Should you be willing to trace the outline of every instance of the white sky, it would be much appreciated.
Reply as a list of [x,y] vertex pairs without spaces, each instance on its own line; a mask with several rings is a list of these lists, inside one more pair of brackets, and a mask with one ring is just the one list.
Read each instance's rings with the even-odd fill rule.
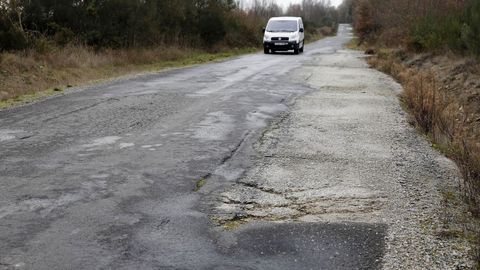
[[[275,0],[273,1],[278,3],[276,4],[282,5],[280,6],[286,7],[291,3],[301,3],[301,0]],[[330,0],[331,4],[335,6],[337,6],[341,4],[343,0]]]
[[[289,7],[287,6],[291,3],[300,3],[303,1],[301,0],[273,0],[273,2],[277,2],[276,3],[284,8]],[[337,6],[341,4],[343,0],[330,0],[331,4],[335,6]],[[241,2],[248,3],[252,0],[244,0]],[[328,0],[324,0],[326,1]]]

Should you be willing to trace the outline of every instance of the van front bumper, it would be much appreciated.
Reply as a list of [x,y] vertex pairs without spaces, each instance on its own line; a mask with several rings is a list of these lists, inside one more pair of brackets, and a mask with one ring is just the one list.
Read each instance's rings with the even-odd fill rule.
[[285,50],[292,50],[299,49],[299,44],[295,41],[264,41],[264,47],[265,49],[278,50],[280,51]]

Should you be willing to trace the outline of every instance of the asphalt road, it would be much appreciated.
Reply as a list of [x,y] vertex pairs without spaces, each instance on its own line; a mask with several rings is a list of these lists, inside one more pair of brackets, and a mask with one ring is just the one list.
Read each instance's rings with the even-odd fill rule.
[[222,62],[117,80],[109,83],[73,90],[66,94],[29,105],[0,112],[0,268],[12,269],[379,269],[384,250],[384,238],[387,226],[379,222],[348,221],[343,222],[303,221],[279,222],[258,218],[238,228],[225,229],[218,224],[216,196],[229,189],[255,165],[254,157],[258,155],[253,146],[258,142],[270,122],[287,112],[295,99],[317,90],[305,81],[313,74],[302,74],[301,70],[310,64],[315,55],[328,55],[337,52],[351,37],[348,26],[341,26],[337,37],[327,38],[307,46],[305,54],[247,55]]

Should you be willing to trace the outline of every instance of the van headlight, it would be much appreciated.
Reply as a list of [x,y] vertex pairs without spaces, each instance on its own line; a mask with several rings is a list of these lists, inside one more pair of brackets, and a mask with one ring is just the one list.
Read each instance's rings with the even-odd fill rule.
[[263,40],[266,41],[270,41],[271,37],[269,35],[265,34]]

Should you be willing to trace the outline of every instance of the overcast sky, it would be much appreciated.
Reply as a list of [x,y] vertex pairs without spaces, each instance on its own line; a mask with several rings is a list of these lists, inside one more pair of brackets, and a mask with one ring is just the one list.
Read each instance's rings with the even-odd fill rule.
[[[301,3],[302,0],[272,0],[275,2],[279,5],[285,8],[291,3]],[[331,4],[335,6],[337,6],[341,4],[343,0],[330,0]],[[251,1],[252,0],[243,0],[244,3],[247,3]]]
[[[278,4],[284,7],[286,7],[291,3],[299,3],[302,1],[300,0],[275,0]],[[335,6],[336,6],[340,5],[343,0],[330,0],[331,4]]]

